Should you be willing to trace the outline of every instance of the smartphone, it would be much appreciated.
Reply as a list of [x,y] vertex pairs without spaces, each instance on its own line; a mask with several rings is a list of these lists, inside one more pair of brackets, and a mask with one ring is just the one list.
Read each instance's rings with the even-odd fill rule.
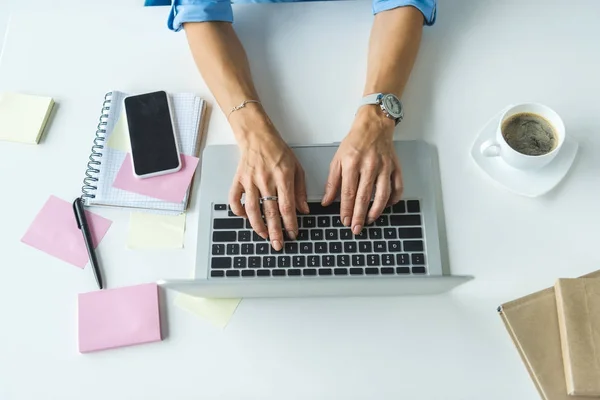
[[169,97],[165,91],[160,91],[151,93],[129,96],[125,98],[124,105],[129,134],[131,149],[134,175],[139,178],[147,178],[176,172],[181,169],[181,162]]

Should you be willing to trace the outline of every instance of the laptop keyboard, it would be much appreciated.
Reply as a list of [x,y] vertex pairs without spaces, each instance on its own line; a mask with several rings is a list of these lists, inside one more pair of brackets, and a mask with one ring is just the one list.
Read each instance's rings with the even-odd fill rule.
[[426,251],[420,200],[403,200],[392,207],[386,208],[381,216],[372,224],[364,228],[360,235],[354,235],[349,228],[343,226],[339,218],[340,202],[324,207],[318,202],[309,203],[311,215],[298,215],[298,237],[293,241],[284,236],[284,248],[280,251],[275,251],[268,242],[255,233],[246,219],[235,216],[226,204],[214,204],[212,214],[210,273],[211,278],[236,278],[339,276],[387,276],[420,274],[427,274]]

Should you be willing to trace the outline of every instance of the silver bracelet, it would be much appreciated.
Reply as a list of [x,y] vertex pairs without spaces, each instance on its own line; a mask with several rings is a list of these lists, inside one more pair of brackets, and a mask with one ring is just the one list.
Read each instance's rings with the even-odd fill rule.
[[240,105],[233,107],[227,115],[227,118],[234,112],[239,110],[245,107],[247,104],[252,103],[256,103],[261,104],[260,101],[256,100],[244,100]]

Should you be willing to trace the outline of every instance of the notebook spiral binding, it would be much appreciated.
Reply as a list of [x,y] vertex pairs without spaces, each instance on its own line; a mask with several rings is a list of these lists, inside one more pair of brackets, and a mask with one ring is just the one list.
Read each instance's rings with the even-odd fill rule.
[[95,194],[93,193],[97,188],[98,175],[100,171],[98,168],[101,164],[102,153],[100,152],[104,147],[104,143],[106,139],[106,128],[110,110],[112,97],[112,92],[108,92],[104,98],[101,115],[98,123],[93,145],[91,151],[87,165],[86,175],[83,181],[82,192],[81,197],[85,200],[95,198]]

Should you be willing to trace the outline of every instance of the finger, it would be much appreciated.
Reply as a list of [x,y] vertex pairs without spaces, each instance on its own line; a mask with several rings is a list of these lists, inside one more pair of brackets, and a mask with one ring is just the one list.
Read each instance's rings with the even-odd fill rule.
[[230,189],[229,196],[229,202],[232,212],[238,216],[245,217],[246,213],[244,208],[241,203],[241,199],[244,189],[237,176],[236,177]]
[[262,217],[262,212],[260,206],[260,193],[254,184],[248,184],[245,190],[246,195],[245,198],[245,207],[248,218],[252,227],[257,234],[264,239],[267,239],[268,235],[268,231]]
[[277,191],[278,195],[278,199],[279,211],[282,218],[285,231],[290,239],[295,240],[297,236],[298,229],[296,215],[296,206],[295,197],[293,189],[293,182],[287,181],[283,177],[279,182]]
[[361,174],[355,201],[352,219],[352,232],[356,235],[360,234],[363,228],[371,199],[372,196],[374,183],[375,179],[374,172],[367,172],[366,174]]
[[307,214],[310,212],[309,207],[307,200],[307,194],[305,180],[305,172],[299,164],[296,169],[295,178],[295,195],[296,205],[297,209],[303,213]]
[[373,203],[368,213],[367,220],[367,224],[369,224],[376,220],[379,217],[389,201],[392,190],[391,185],[391,177],[389,172],[383,172],[379,174],[379,175],[375,183],[375,193]]
[[335,160],[331,163],[324,196],[322,200],[322,205],[327,206],[332,203],[335,199],[340,188],[341,180],[341,176],[342,172],[341,165],[338,161]]
[[342,170],[341,199],[340,214],[341,220],[344,226],[351,226],[357,191],[359,177],[357,169],[352,167]]
[[[279,211],[278,202],[273,200],[268,200],[263,202],[263,210],[269,234],[269,239],[273,248],[277,251],[281,250],[283,247],[283,234],[281,224],[281,220]],[[277,192],[273,189],[272,191],[261,191],[262,197],[274,195]]]
[[392,205],[398,203],[402,197],[403,193],[403,183],[402,172],[399,164],[393,172],[391,176],[391,193],[388,205]]

